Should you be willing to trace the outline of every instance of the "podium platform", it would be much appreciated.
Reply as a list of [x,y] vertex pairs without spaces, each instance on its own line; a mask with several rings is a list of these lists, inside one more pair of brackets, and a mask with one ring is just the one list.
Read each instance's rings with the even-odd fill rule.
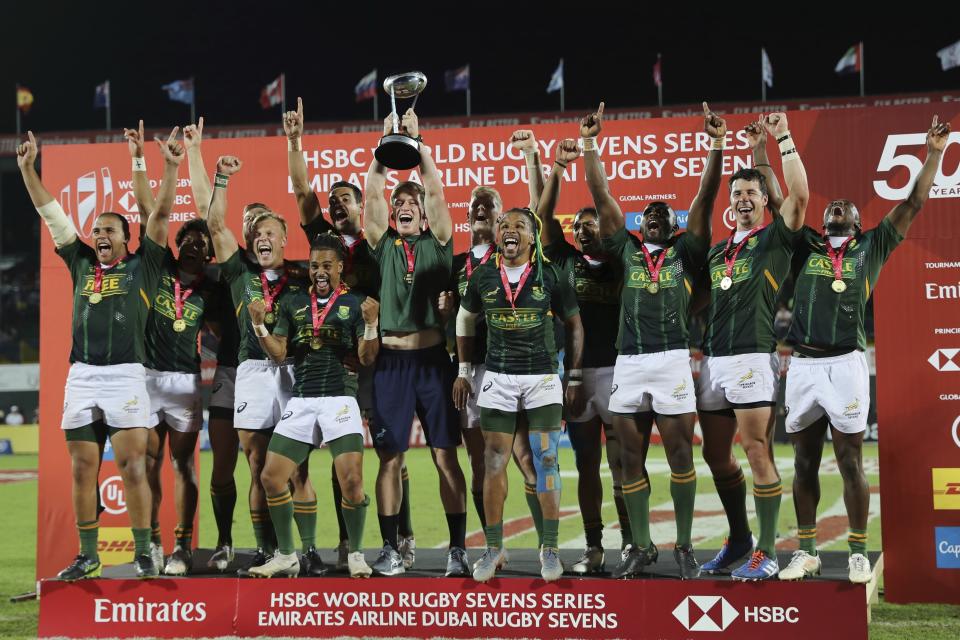
[[[319,578],[269,579],[237,578],[235,572],[218,573],[205,567],[211,551],[196,550],[191,577],[135,580],[132,564],[106,568],[103,578],[69,583],[46,579],[40,583],[40,637],[210,637],[214,636],[476,638],[672,638],[727,637],[787,640],[817,635],[855,640],[867,637],[867,602],[865,588],[846,581],[846,552],[822,553],[824,575],[801,582],[740,583],[723,576],[681,581],[670,549],[663,551],[647,576],[632,580],[612,580],[601,575],[582,578],[568,575],[551,584],[540,579],[538,553],[529,549],[510,550],[510,564],[491,581],[482,585],[470,579],[442,578],[446,555],[444,550],[418,549],[415,570],[393,578],[352,579],[334,572]],[[562,550],[561,556],[567,567],[579,557],[579,550]],[[619,551],[608,551],[607,570],[619,562]],[[703,550],[696,553],[701,562],[710,559],[716,551]],[[333,564],[335,553],[321,550],[324,561]],[[250,554],[242,551],[234,564],[241,564]],[[470,549],[471,561],[480,556],[480,549]],[[789,554],[780,554],[781,567],[789,561]],[[367,551],[368,562],[375,559],[376,550]]]

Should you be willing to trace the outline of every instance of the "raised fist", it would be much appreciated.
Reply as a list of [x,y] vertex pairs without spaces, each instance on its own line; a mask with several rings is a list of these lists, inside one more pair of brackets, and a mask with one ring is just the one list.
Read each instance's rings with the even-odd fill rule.
[[264,302],[260,299],[254,299],[248,303],[247,308],[252,324],[256,325],[260,325],[264,324],[266,311]]
[[242,166],[242,163],[240,159],[234,156],[222,156],[218,159],[216,171],[224,175],[231,176],[239,172]]
[[772,113],[767,115],[763,122],[764,127],[769,135],[778,138],[788,133],[789,130],[786,113]]
[[537,149],[537,144],[536,139],[532,130],[521,129],[514,132],[511,137],[510,143],[513,148],[524,152],[530,152]]
[[568,164],[576,160],[580,154],[580,149],[577,141],[572,139],[564,139],[558,143],[554,156],[555,161],[557,161]]
[[747,141],[750,148],[753,149],[758,147],[763,148],[766,143],[766,132],[762,122],[763,118],[762,115],[758,120],[750,123],[743,129],[747,136]]
[[368,296],[361,304],[361,310],[363,318],[365,324],[370,326],[378,324],[379,312],[379,303],[374,299]]
[[927,143],[928,153],[934,151],[942,152],[945,148],[947,144],[951,128],[949,123],[939,123],[938,115],[934,115],[931,126],[928,132],[926,141]]
[[580,135],[582,138],[591,137],[595,137],[602,131],[602,122],[604,106],[604,102],[601,102],[597,111],[584,117],[581,121],[580,126]]

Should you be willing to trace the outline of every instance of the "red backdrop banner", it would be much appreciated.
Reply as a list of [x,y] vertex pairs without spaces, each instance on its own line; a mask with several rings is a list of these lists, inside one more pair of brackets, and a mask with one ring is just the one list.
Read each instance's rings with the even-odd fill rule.
[[[953,133],[930,199],[903,246],[896,251],[877,287],[878,390],[884,439],[881,451],[884,540],[887,553],[887,588],[890,599],[907,597],[899,585],[916,582],[942,586],[911,592],[911,599],[950,601],[960,599],[960,572],[938,563],[934,529],[960,525],[960,509],[934,509],[933,468],[960,469],[960,457],[949,435],[960,405],[939,399],[939,387],[957,396],[959,376],[947,365],[937,368],[926,361],[934,349],[960,349],[960,336],[934,333],[920,349],[920,336],[932,331],[917,318],[936,318],[937,327],[960,327],[955,288],[925,298],[926,284],[957,285],[957,271],[927,269],[926,260],[960,260],[955,249],[960,185],[960,133]],[[865,228],[877,224],[896,202],[905,198],[924,157],[924,134],[935,112],[958,129],[960,108],[955,102],[895,107],[789,112],[790,126],[807,168],[812,195],[807,222],[819,228],[824,204],[837,197],[849,198],[858,205]],[[607,121],[599,144],[612,191],[625,214],[628,227],[636,230],[644,204],[655,198],[669,202],[685,226],[687,209],[697,189],[709,145],[700,117]],[[74,551],[62,542],[62,532],[72,528],[67,456],[58,424],[69,349],[69,324],[65,316],[70,285],[68,272],[53,251],[52,241],[42,234],[42,419],[38,562],[38,576],[48,576],[68,562]],[[469,243],[466,220],[470,189],[482,184],[499,189],[506,207],[528,204],[527,177],[522,155],[508,146],[512,127],[424,130],[446,186],[445,194],[456,226],[455,251],[463,251]],[[98,211],[115,210],[129,217],[136,237],[139,220],[130,184],[130,159],[124,144],[50,146],[43,149],[43,179],[86,238]],[[229,223],[239,237],[240,210],[247,201],[264,202],[293,222],[298,218],[288,178],[286,142],[282,137],[204,141],[203,152],[210,172],[220,154],[239,155],[245,166],[229,185]],[[310,180],[325,204],[325,192],[332,182],[343,179],[362,185],[378,135],[369,133],[306,136],[302,142]],[[567,167],[557,216],[568,232],[575,210],[590,203],[581,161]],[[751,165],[750,151],[741,130],[753,115],[728,115],[728,147],[724,159],[724,175]],[[547,167],[559,139],[579,136],[576,124],[533,125]],[[173,217],[174,227],[197,215],[186,169],[182,170]],[[714,240],[723,239],[734,225],[727,201],[722,195],[714,210]],[[286,256],[296,259],[307,258],[307,239],[292,225]],[[147,147],[148,176],[158,181],[163,166],[156,148]],[[419,175],[415,172],[390,172],[388,186]],[[935,476],[946,480],[942,491],[951,492],[950,470]],[[918,428],[946,436],[915,438]],[[126,518],[119,517],[104,526],[126,526]],[[779,159],[774,150],[772,163],[779,173]],[[903,451],[915,452],[905,463]]]

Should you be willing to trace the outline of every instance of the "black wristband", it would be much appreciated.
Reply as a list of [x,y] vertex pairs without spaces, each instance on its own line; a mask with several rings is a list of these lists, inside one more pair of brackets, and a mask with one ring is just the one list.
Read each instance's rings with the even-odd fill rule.
[[562,168],[566,169],[568,165],[556,159],[554,163],[561,166]]
[[766,163],[758,163],[754,164],[754,167],[767,167],[772,169],[772,167],[770,164]]
[[778,144],[792,137],[791,136],[788,132],[788,134],[778,138],[777,139]]
[[790,154],[797,153],[797,149],[795,147],[784,152],[781,152],[781,156],[784,157]]

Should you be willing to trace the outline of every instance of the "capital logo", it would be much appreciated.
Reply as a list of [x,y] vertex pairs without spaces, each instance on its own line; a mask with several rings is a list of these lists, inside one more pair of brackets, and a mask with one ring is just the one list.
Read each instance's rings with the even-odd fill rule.
[[724,212],[722,218],[723,223],[728,229],[733,230],[736,228],[736,215],[731,207],[727,207]]
[[113,185],[110,172],[108,167],[101,167],[99,173],[92,171],[78,177],[75,184],[69,184],[62,188],[60,194],[60,202],[63,209],[72,220],[79,235],[83,238],[91,237],[93,224],[98,213],[109,211],[113,208]]
[[692,595],[685,598],[672,612],[673,616],[689,631],[722,632],[739,616],[739,612],[722,596],[696,596]]
[[949,372],[960,371],[960,364],[954,360],[959,352],[960,354],[960,349],[955,348],[949,349],[938,349],[926,360],[937,370],[943,372]]
[[960,569],[960,527],[935,527],[936,564],[937,568],[941,568]]
[[99,492],[101,502],[106,512],[113,515],[118,515],[127,511],[126,507],[124,489],[121,477],[118,474],[107,478],[100,486]]
[[289,418],[293,415],[293,411],[287,411],[283,413],[281,417],[281,421]]
[[932,475],[933,493],[934,507],[935,510],[960,510],[960,468],[932,468]]

